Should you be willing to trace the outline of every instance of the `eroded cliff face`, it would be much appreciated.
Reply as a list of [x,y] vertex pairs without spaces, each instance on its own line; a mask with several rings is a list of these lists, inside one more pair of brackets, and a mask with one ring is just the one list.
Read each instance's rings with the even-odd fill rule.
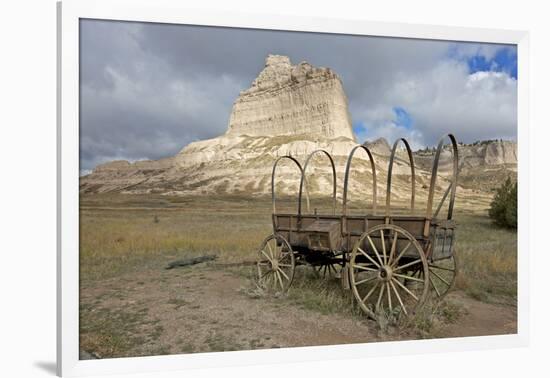
[[[493,140],[489,141],[483,141],[472,144],[459,144],[459,166],[462,171],[474,169],[492,169],[503,166],[513,169],[517,166],[517,143],[513,141],[501,140]],[[432,161],[435,149],[425,151],[417,151],[415,154],[415,160],[417,165],[424,169],[431,169]],[[445,145],[440,158],[440,164],[439,171],[444,172],[452,170],[452,154],[450,145]]]
[[510,164],[514,165],[517,164],[517,143],[510,141],[494,141],[486,143],[480,143],[468,146],[464,148],[463,158],[462,160],[464,165],[470,167],[474,167],[482,165],[497,165]]
[[[303,165],[308,155],[315,150],[324,149],[334,157],[337,175],[337,197],[341,199],[346,161],[351,150],[357,145],[352,131],[346,97],[339,77],[328,68],[316,68],[304,62],[294,66],[287,57],[271,56],[266,58],[266,66],[249,88],[243,91],[234,103],[227,132],[219,137],[190,143],[175,156],[157,161],[141,161],[133,163],[117,161],[99,165],[91,174],[80,178],[80,189],[82,193],[120,192],[126,194],[209,195],[243,194],[247,196],[266,195],[271,192],[271,174],[274,161],[280,156],[291,155]],[[486,206],[491,197],[486,195],[487,183],[476,178],[483,171],[476,167],[501,167],[516,160],[515,145],[512,141],[499,144],[485,144],[465,149],[461,146],[461,167],[470,168],[471,175],[463,168],[458,194],[464,198],[472,196],[468,203]],[[354,156],[349,184],[351,200],[372,201],[372,174],[366,153],[359,151]],[[307,169],[307,189],[311,195],[331,195],[332,173],[328,159],[320,153]],[[404,151],[400,151],[393,167],[392,203],[408,204],[410,196],[410,168]],[[385,139],[365,143],[373,153],[376,164],[379,204],[383,203],[387,177],[388,159],[391,148]],[[294,164],[286,162],[278,166],[276,188],[278,194],[296,195],[299,187],[300,175]],[[426,200],[432,157],[431,153],[415,153],[417,189],[417,199],[421,202]],[[450,155],[447,151],[443,153],[437,192],[446,189],[450,163]],[[503,176],[490,176],[495,184]]]
[[293,66],[287,56],[269,55],[266,59],[265,68],[254,81],[249,89],[243,91],[234,103],[226,135],[271,136],[309,134],[333,138],[343,137],[354,140],[346,96],[339,78],[330,68],[317,68],[306,62]]
[[[336,158],[338,172],[342,172],[347,154],[356,145],[348,109],[347,98],[339,78],[330,68],[317,68],[306,62],[293,66],[288,57],[270,54],[266,59],[264,68],[249,88],[241,92],[234,104],[226,133],[216,138],[191,143],[182,149],[176,156],[158,161],[143,161],[132,163],[121,161],[107,163],[97,167],[92,174],[81,178],[81,192],[101,192],[118,191],[126,193],[200,194],[205,193],[240,193],[269,194],[272,164],[278,156],[291,155],[302,161],[312,152],[318,149],[325,149]],[[285,176],[296,174],[293,167],[282,164],[280,169],[281,179],[280,187],[283,192],[296,190],[297,182],[285,183]],[[363,160],[365,156],[359,156],[358,161]]]

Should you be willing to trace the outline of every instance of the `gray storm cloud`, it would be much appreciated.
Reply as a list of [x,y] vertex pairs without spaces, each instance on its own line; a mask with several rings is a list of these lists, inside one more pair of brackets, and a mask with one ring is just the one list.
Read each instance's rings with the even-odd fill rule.
[[[316,66],[330,67],[340,75],[349,100],[350,112],[360,140],[382,136],[392,139],[401,136],[409,137],[417,147],[433,144],[444,131],[452,130],[465,142],[490,138],[516,138],[517,81],[504,72],[484,72],[470,73],[464,58],[475,55],[492,58],[498,49],[514,47],[406,39],[176,25],[89,20],[81,20],[80,67],[81,71],[80,98],[81,170],[88,170],[103,162],[116,159],[156,159],[173,155],[190,142],[217,136],[225,132],[233,103],[240,91],[247,88],[261,70],[267,53],[288,55],[294,64],[305,60]],[[395,120],[395,107],[404,108],[414,121],[411,127],[404,127]]]

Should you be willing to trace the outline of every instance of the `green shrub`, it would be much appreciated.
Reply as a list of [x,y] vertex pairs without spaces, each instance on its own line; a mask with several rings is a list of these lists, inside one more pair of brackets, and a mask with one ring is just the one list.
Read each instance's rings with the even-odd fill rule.
[[517,228],[517,182],[513,184],[509,177],[497,191],[491,203],[489,211],[489,215],[498,226],[510,228]]

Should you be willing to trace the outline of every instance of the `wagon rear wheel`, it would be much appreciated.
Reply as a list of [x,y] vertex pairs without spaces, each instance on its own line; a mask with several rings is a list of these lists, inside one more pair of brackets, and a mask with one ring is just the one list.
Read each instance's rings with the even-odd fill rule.
[[414,314],[423,304],[427,296],[429,288],[429,271],[428,262],[421,246],[411,234],[403,228],[389,224],[383,224],[372,228],[363,234],[355,244],[350,259],[350,283],[355,298],[364,312],[370,317],[379,321],[381,316],[389,317],[402,315],[407,316]]
[[286,292],[290,286],[293,280],[295,269],[295,261],[294,254],[290,245],[287,240],[280,235],[276,234],[272,234],[263,241],[258,252],[257,269],[257,277],[258,283],[261,287],[278,292]]
[[433,296],[434,297],[439,300],[443,299],[453,287],[458,273],[458,265],[456,253],[449,258],[432,262],[429,262],[429,273],[430,289]]

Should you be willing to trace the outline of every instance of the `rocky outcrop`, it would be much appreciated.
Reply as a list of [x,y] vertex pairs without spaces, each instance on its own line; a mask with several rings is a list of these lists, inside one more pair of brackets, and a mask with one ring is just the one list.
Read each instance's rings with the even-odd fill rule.
[[378,138],[378,139],[371,141],[367,140],[367,141],[363,143],[372,153],[375,153],[384,156],[389,156],[391,153],[391,147],[388,142],[385,138]]
[[306,62],[293,66],[287,56],[269,55],[266,60],[265,67],[254,81],[249,89],[242,91],[233,106],[226,136],[246,135],[251,136],[270,136],[307,134],[324,136],[328,138],[344,137],[354,140],[346,96],[341,82],[338,76],[329,68],[317,68]]
[[137,161],[133,163],[122,160],[114,161],[99,165],[93,170],[92,174],[85,176],[80,179],[80,191],[86,193],[93,193],[114,191],[129,190],[137,186],[154,181],[161,176],[174,167],[174,158],[168,158],[155,161],[151,160]]
[[[507,166],[513,169],[517,164],[517,143],[513,141],[499,140],[490,140],[488,141],[482,141],[471,144],[459,144],[459,165],[461,170],[480,169],[491,169],[501,166]],[[417,151],[415,154],[415,160],[416,164],[425,169],[431,168],[435,148],[430,149]],[[445,145],[440,160],[440,171],[443,172],[452,169],[451,161],[452,155],[450,145]]]
[[462,146],[462,161],[463,165],[468,167],[487,166],[493,166],[507,164],[517,164],[517,143],[512,141],[506,141],[501,140],[497,141],[482,142],[475,144]]
[[[348,153],[356,144],[351,125],[346,96],[339,77],[330,68],[317,68],[306,62],[293,66],[287,56],[270,55],[266,58],[265,67],[249,88],[241,92],[234,104],[226,133],[220,137],[191,143],[185,147],[174,157],[157,161],[139,161],[134,163],[116,161],[97,166],[90,175],[81,178],[81,192],[98,192],[119,191],[129,193],[156,193],[179,194],[256,192],[260,194],[269,192],[272,163],[278,156],[291,155],[299,159],[304,158],[316,149],[323,148],[335,156],[340,170]],[[294,167],[282,165],[280,171],[281,177],[295,175]],[[284,190],[295,190],[295,184],[289,184]]]
[[[334,156],[337,174],[337,196],[342,197],[342,180],[348,154],[357,144],[353,135],[346,99],[341,81],[333,71],[327,68],[317,68],[305,62],[294,66],[287,57],[270,55],[266,60],[266,66],[249,88],[243,91],[235,102],[226,133],[217,138],[189,143],[176,156],[156,161],[139,161],[134,163],[116,161],[100,165],[89,175],[80,178],[80,192],[87,193],[117,192],[135,194],[157,193],[166,195],[229,194],[263,195],[271,192],[271,171],[275,158],[289,154],[303,163],[309,154],[318,149],[324,149]],[[503,142],[498,145],[478,145],[461,152],[463,164],[471,166],[478,164],[497,164],[515,160],[515,148]],[[356,153],[349,184],[352,199],[369,198],[372,175],[366,154]],[[331,193],[332,173],[327,158],[320,154],[308,168],[308,189],[311,195]],[[392,197],[406,204],[410,195],[410,171],[406,157],[401,150],[394,166]],[[365,143],[375,155],[379,193],[384,193],[388,159],[391,149],[387,141],[382,138]],[[299,186],[299,173],[293,164],[280,164],[277,174],[277,193],[295,195]],[[418,187],[425,187],[429,180],[429,172],[433,151],[416,152]],[[441,171],[444,176],[448,164],[443,162]],[[420,201],[425,193],[416,193]]]

